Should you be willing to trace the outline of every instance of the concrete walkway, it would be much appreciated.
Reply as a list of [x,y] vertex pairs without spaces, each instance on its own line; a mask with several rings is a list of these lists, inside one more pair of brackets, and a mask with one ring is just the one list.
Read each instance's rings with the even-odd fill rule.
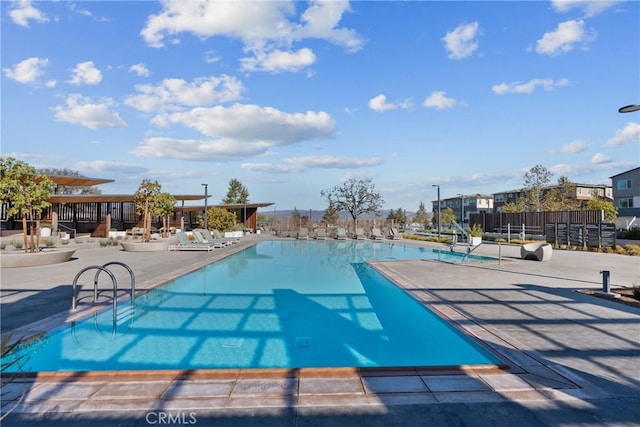
[[[140,376],[49,378],[13,383],[3,387],[3,413],[15,406],[15,400],[26,390],[26,397],[4,420],[2,425],[89,425],[93,426],[170,424],[292,426],[339,425],[448,425],[493,426],[497,425],[546,426],[552,425],[627,426],[640,425],[640,310],[576,292],[580,288],[601,289],[601,270],[610,270],[612,286],[640,285],[640,258],[619,255],[556,251],[548,264],[519,260],[519,247],[484,244],[474,253],[505,258],[502,262],[456,265],[430,261],[375,262],[375,267],[426,304],[484,342],[509,363],[509,371],[426,372],[414,371],[314,373],[293,372],[268,375],[200,375],[192,373]],[[71,284],[76,273],[84,267],[116,260],[126,262],[136,273],[138,290],[155,286],[242,248],[238,246],[210,252],[126,253],[117,248],[79,247],[74,261],[60,265],[2,270],[2,332],[13,331],[16,335],[36,333],[70,317]],[[250,246],[263,237],[254,235],[243,239],[242,247]],[[117,278],[125,284],[129,274],[122,270]],[[441,246],[407,241],[394,244]]]

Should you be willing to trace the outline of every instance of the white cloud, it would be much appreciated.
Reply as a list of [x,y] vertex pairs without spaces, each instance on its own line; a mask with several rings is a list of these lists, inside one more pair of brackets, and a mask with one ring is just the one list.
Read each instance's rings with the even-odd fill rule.
[[471,55],[478,47],[477,37],[479,30],[479,24],[475,21],[474,23],[468,24],[460,25],[453,30],[448,32],[442,39],[448,52],[448,57],[451,59],[462,59]]
[[282,164],[260,163],[252,163],[249,162],[241,164],[241,168],[250,170],[256,172],[268,174],[284,174],[295,173],[299,172],[303,169],[299,166],[291,164]]
[[616,162],[608,161],[608,162],[581,164],[558,164],[551,167],[549,169],[554,175],[577,176],[588,175],[597,172],[601,172],[615,170],[623,170],[633,166],[637,166],[637,162],[629,162],[625,161],[621,162]]
[[77,168],[89,176],[116,176],[120,177],[124,174],[128,175],[132,174],[139,175],[148,171],[148,168],[130,163],[115,162],[111,161],[96,160],[94,161],[83,161],[75,163]]
[[48,58],[31,57],[24,60],[15,65],[11,68],[4,68],[3,70],[7,78],[11,79],[24,84],[29,84],[38,82],[40,76],[44,75],[46,66],[47,67],[51,64]]
[[291,71],[293,72],[301,70],[315,63],[316,57],[312,50],[307,48],[303,48],[295,52],[275,50],[271,51],[260,50],[255,52],[254,57],[243,58],[240,60],[241,64],[241,69],[245,71],[265,71],[275,73],[283,71]]
[[344,169],[367,167],[375,166],[381,164],[384,160],[379,157],[357,158],[337,157],[335,156],[323,155],[321,156],[310,156],[287,158],[283,159],[284,163],[295,165],[306,168],[321,168]]
[[602,153],[596,153],[591,159],[591,163],[594,164],[600,164],[607,163],[611,162],[612,158]]
[[584,29],[584,20],[570,20],[560,23],[554,31],[545,33],[540,40],[537,41],[536,52],[540,54],[544,54],[554,56],[570,52],[576,43],[593,41],[595,38],[595,34],[587,34]]
[[87,61],[82,63],[78,63],[72,71],[71,79],[67,82],[74,85],[79,85],[84,84],[95,85],[100,83],[102,79],[102,74],[100,70],[95,67],[93,61]]
[[398,107],[397,105],[386,102],[386,95],[380,94],[369,100],[368,104],[369,108],[377,112],[382,112],[390,110],[397,109]]
[[37,22],[48,22],[49,20],[47,16],[39,10],[34,7],[31,0],[18,0],[13,2],[9,14],[12,21],[16,24],[25,27],[29,27],[29,21],[31,20]]
[[118,113],[109,111],[113,104],[112,100],[108,98],[96,103],[92,102],[90,98],[84,97],[78,94],[72,94],[67,97],[65,106],[56,106],[51,109],[55,114],[56,121],[58,121],[81,125],[90,129],[107,128],[123,128],[127,126],[126,122],[119,117]]
[[256,172],[274,174],[299,172],[307,168],[338,169],[351,169],[375,166],[382,163],[383,159],[378,157],[360,158],[350,158],[325,155],[323,156],[311,156],[284,158],[281,164],[265,163],[242,163],[241,168],[252,170]]
[[445,109],[455,107],[458,103],[454,98],[450,98],[446,96],[446,92],[442,91],[433,91],[430,95],[426,97],[423,103],[424,107],[430,108]]
[[131,152],[137,156],[164,157],[195,160],[218,160],[241,159],[265,153],[274,147],[289,145],[304,141],[331,138],[335,131],[335,122],[326,112],[312,112],[289,114],[273,108],[250,105],[237,104],[230,107],[195,108],[188,111],[169,114],[164,117],[165,124],[180,124],[200,132],[208,138],[199,140],[193,139],[149,138],[143,144]]
[[204,59],[206,63],[214,63],[219,61],[221,59],[220,58],[217,53],[213,50],[208,50],[210,51],[205,52],[205,57]]
[[157,86],[149,85],[139,85],[135,87],[140,94],[126,97],[125,104],[144,112],[159,112],[169,110],[174,110],[181,107],[194,107],[238,100],[244,88],[241,82],[234,77],[223,75],[219,77],[200,77],[190,82],[180,79],[165,79]]
[[588,148],[588,144],[584,141],[576,140],[578,141],[573,141],[563,145],[560,149],[556,150],[550,150],[550,154],[561,153],[566,153],[575,154],[580,153],[584,151]]
[[148,69],[144,63],[133,64],[129,69],[129,71],[132,72],[136,73],[138,76],[143,77],[147,77],[151,74],[150,73]]
[[354,30],[338,26],[343,14],[349,11],[349,3],[344,1],[311,1],[298,22],[294,22],[297,2],[291,1],[237,2],[217,1],[197,2],[188,1],[170,0],[162,3],[162,10],[157,14],[149,16],[146,24],[140,34],[148,45],[155,47],[164,47],[166,36],[174,36],[181,33],[190,33],[202,39],[217,36],[222,36],[242,40],[246,52],[253,52],[253,58],[244,58],[242,66],[247,70],[260,71],[296,71],[314,62],[316,57],[307,47],[294,52],[290,50],[291,44],[308,38],[321,39],[343,47],[350,52],[359,50],[364,43]]
[[552,6],[556,11],[561,13],[568,12],[574,9],[582,10],[586,17],[592,17],[613,6],[621,2],[618,0],[600,0],[596,1],[592,0],[552,0]]
[[625,144],[630,143],[636,143],[640,142],[640,123],[630,122],[622,129],[617,130],[615,136],[607,141],[606,146],[616,146]]
[[526,83],[515,82],[511,83],[502,83],[492,86],[493,92],[500,95],[509,93],[524,94],[533,93],[536,88],[540,87],[548,91],[553,90],[558,87],[563,87],[569,85],[569,80],[565,78],[560,79],[556,81],[552,79],[541,79],[535,78]]

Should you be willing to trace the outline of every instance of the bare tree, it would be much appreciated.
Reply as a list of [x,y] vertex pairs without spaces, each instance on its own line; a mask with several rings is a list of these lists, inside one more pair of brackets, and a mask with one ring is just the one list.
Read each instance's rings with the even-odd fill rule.
[[356,179],[358,178],[351,178],[340,186],[336,186],[330,189],[321,191],[321,196],[326,198],[329,203],[338,211],[346,211],[352,216],[355,230],[359,216],[365,213],[376,213],[382,208],[384,201],[381,195],[375,191],[375,186],[370,178]]

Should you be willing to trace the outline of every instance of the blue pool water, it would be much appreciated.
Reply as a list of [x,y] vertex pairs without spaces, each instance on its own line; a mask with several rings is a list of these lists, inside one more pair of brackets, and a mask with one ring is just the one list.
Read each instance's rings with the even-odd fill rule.
[[27,371],[73,371],[246,368],[358,367],[450,366],[500,363],[495,357],[419,303],[364,262],[368,260],[435,258],[455,262],[455,254],[385,242],[365,242],[268,241],[259,244],[153,290],[137,298],[134,311],[129,304],[119,304],[115,325],[111,309],[51,333],[24,348],[23,369]]

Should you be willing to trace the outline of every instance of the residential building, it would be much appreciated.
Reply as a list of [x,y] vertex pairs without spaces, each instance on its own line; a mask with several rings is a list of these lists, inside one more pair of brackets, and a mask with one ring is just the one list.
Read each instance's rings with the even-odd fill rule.
[[[613,192],[611,186],[604,184],[596,184],[570,183],[575,186],[574,198],[582,202],[583,204],[595,197],[604,198],[609,200],[613,200]],[[514,204],[519,200],[525,198],[525,189],[520,189],[505,191],[497,193],[493,193],[494,204],[493,204],[495,212],[502,212],[503,208],[506,203]],[[547,186],[543,189],[543,193],[560,186],[559,184]]]
[[[459,219],[462,218],[464,223],[468,223],[469,217],[470,214],[485,213],[489,213],[493,212],[494,204],[493,195],[475,194],[471,194],[467,195],[459,195],[455,197],[446,198],[440,200],[440,209],[443,210],[450,207]],[[432,208],[434,213],[438,211],[438,200],[432,202]]]
[[610,177],[612,181],[613,197],[613,204],[618,210],[619,217],[629,217],[640,216],[640,167],[635,168]]

